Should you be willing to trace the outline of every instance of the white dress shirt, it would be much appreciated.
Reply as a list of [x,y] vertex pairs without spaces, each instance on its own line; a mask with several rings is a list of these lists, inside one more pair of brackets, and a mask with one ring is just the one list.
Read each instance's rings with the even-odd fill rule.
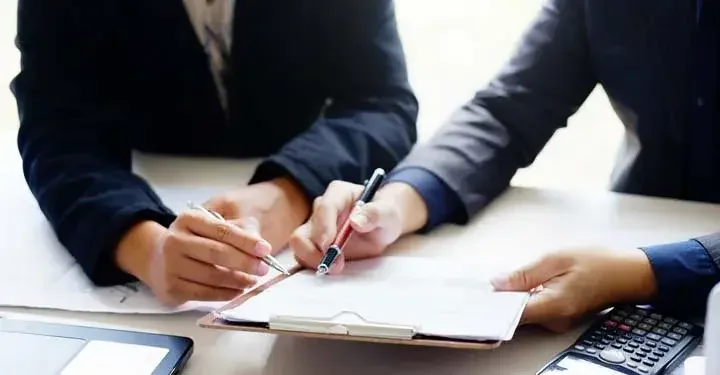
[[227,69],[227,60],[230,55],[232,40],[232,30],[235,0],[184,0],[185,6],[199,40],[208,56],[208,62],[217,86],[220,99],[223,108],[227,109],[227,97],[223,79]]

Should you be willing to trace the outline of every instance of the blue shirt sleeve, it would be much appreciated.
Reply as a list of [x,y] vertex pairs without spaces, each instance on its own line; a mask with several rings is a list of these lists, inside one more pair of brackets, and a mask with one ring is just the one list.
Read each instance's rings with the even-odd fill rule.
[[701,243],[695,240],[690,240],[681,242],[657,245],[641,248],[648,257],[656,278],[658,295],[654,304],[659,308],[686,315],[690,315],[704,312],[708,296],[711,290],[720,280],[720,272],[707,251]]
[[448,222],[463,222],[465,214],[462,209],[462,204],[457,194],[444,183],[441,179],[431,172],[422,168],[411,167],[392,172],[388,177],[387,183],[394,182],[402,182],[407,184],[414,188],[425,202],[428,210],[428,220],[426,224],[419,232],[425,232],[429,231],[441,224]]

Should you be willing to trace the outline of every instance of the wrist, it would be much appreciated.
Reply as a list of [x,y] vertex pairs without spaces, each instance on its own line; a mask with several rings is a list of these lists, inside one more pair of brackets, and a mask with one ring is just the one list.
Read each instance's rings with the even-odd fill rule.
[[623,275],[622,280],[622,284],[618,289],[618,296],[623,302],[646,303],[655,298],[657,291],[657,286],[654,272],[649,260],[642,250],[620,251],[617,255],[618,259],[615,275]]
[[167,229],[158,223],[153,221],[143,221],[134,226],[123,236],[116,249],[115,254],[115,260],[118,267],[125,272],[146,283],[149,272],[148,268],[151,263],[152,254],[158,243],[165,234]]
[[305,222],[309,217],[311,213],[311,205],[309,200],[300,186],[293,178],[283,177],[269,181],[270,184],[277,188],[284,201],[285,201],[293,220],[298,226]]
[[425,202],[415,189],[406,183],[398,182],[391,182],[379,190],[376,196],[376,200],[388,200],[398,209],[398,213],[401,223],[401,235],[416,232],[426,225],[428,218],[428,210]]

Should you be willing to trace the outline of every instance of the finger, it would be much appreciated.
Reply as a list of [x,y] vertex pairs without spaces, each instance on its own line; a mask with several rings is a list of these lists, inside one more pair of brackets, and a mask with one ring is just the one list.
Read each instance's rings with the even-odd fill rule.
[[223,267],[230,270],[242,272],[260,276],[266,275],[270,268],[258,258],[245,253],[227,244],[210,239],[191,235],[186,235],[179,240],[181,250],[184,256],[210,265]]
[[566,272],[574,262],[572,258],[558,254],[551,254],[540,259],[524,267],[519,268],[507,275],[503,275],[493,278],[492,283],[496,290],[507,291],[529,291],[539,286],[545,282]]
[[179,257],[178,264],[173,269],[173,275],[186,280],[212,287],[217,287],[237,290],[241,291],[255,284],[256,280],[248,274],[237,272],[227,269],[222,268],[187,257]]
[[271,252],[271,245],[257,234],[245,230],[227,221],[222,221],[198,211],[192,210],[182,213],[178,219],[178,224],[185,229],[197,235],[230,245],[242,251],[257,257],[263,257]]
[[293,252],[295,257],[299,264],[306,268],[316,269],[321,261],[323,254],[317,246],[309,239],[309,224],[304,224],[297,229],[290,238],[289,245]]
[[181,278],[174,278],[171,293],[176,300],[183,301],[229,301],[241,293],[236,290],[225,288],[212,287],[200,284]]
[[389,202],[372,202],[355,207],[350,216],[351,224],[354,230],[360,233],[367,233],[379,228],[391,225],[396,216],[394,209]]
[[558,300],[558,298],[548,293],[538,293],[531,296],[523,312],[521,320],[521,324],[542,324],[556,320],[560,317],[560,310],[563,306]]
[[315,209],[310,220],[311,226],[310,239],[321,249],[327,248],[337,233],[337,221],[339,216],[345,211],[350,210],[355,201],[362,191],[362,186],[340,181],[334,181],[329,186],[323,196],[316,200],[315,205]]

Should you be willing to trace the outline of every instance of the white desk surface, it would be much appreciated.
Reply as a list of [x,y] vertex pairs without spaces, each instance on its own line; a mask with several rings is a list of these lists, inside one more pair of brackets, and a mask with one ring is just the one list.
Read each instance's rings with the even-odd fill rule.
[[[583,327],[564,335],[556,335],[536,328],[524,327],[519,330],[514,340],[493,351],[475,351],[395,346],[285,337],[251,333],[222,332],[198,328],[195,321],[203,314],[193,313],[165,316],[96,314],[45,310],[0,308],[0,315],[76,324],[165,333],[193,337],[196,347],[185,374],[304,374],[311,375],[340,373],[347,374],[473,374],[532,375],[558,352],[573,342]],[[405,238],[392,249],[392,253],[413,256],[497,257],[517,262],[527,261],[544,251],[563,246],[601,247],[606,246],[632,247],[681,239],[718,230],[717,219],[720,215],[720,206],[603,193],[585,194],[512,188],[465,228],[445,227],[430,236]],[[242,183],[247,176],[247,168],[224,160],[213,172],[196,172],[203,162],[191,162],[192,168],[177,160],[143,159],[137,170],[154,184],[190,186],[202,180],[203,186],[225,186]],[[3,180],[3,194],[27,194],[13,138],[0,133],[0,176]]]

